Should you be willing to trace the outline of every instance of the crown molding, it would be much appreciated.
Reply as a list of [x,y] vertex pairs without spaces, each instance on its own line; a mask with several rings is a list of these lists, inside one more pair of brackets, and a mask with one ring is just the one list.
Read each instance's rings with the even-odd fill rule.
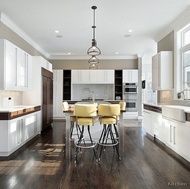
[[188,8],[177,17],[160,33],[155,37],[155,41],[158,42],[166,36],[171,32],[174,31],[178,31],[183,28],[190,23],[190,5]]
[[18,35],[21,37],[31,45],[37,50],[41,53],[46,57],[49,58],[49,54],[47,53],[34,41],[21,29],[10,19],[2,12],[1,11],[0,17],[0,21],[8,27]]
[[[87,55],[82,56],[66,55],[61,55],[55,54],[57,55],[51,55],[49,56],[49,60],[87,60],[91,57]],[[119,55],[115,56],[109,56],[101,55],[96,58],[103,60],[106,59],[111,59],[109,60],[114,59],[136,59],[139,57],[136,55],[129,55],[117,56]]]

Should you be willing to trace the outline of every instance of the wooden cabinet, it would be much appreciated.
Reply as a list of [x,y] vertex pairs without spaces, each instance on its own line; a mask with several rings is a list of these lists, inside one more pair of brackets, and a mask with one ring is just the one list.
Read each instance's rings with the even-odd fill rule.
[[153,90],[169,90],[173,89],[173,79],[174,81],[173,74],[173,53],[170,51],[163,51],[157,54],[152,57],[152,86]]
[[138,83],[138,70],[123,70],[123,83]]
[[30,89],[31,89],[32,83],[32,56],[30,55],[7,40],[1,39],[0,42],[0,57],[1,73],[0,75],[1,79],[0,84],[0,88],[4,90],[11,90],[24,91]]
[[43,86],[42,99],[42,131],[48,127],[52,125],[53,121],[53,73],[43,68],[42,69],[42,82]]
[[114,85],[115,89],[115,99],[120,98],[122,101],[123,97],[122,99],[123,95],[123,90],[122,75],[123,75],[122,70],[115,70],[114,84],[116,85]]
[[72,84],[113,84],[114,82],[114,71],[112,70],[72,70],[72,80],[71,78]]

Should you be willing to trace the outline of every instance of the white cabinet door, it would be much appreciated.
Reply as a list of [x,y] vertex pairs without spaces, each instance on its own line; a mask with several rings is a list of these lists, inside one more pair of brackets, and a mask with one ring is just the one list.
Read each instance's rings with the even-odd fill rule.
[[63,70],[53,70],[53,116],[54,118],[58,118],[59,116],[59,118],[63,117],[62,105],[63,97]]
[[157,54],[152,57],[152,86],[154,90],[169,90],[173,89],[173,53],[170,51],[161,51],[161,52]]
[[152,136],[154,136],[154,129],[152,127],[151,111],[145,110],[143,112],[143,127],[145,128],[146,132]]
[[105,74],[104,70],[90,70],[89,75],[90,73],[90,78],[88,82],[94,84],[99,84],[104,83],[105,78]]
[[89,70],[72,70],[71,79],[72,84],[85,84],[90,82],[90,74]]
[[14,45],[8,41],[3,41],[4,44],[5,58],[2,63],[3,64],[5,65],[5,70],[3,70],[5,75],[4,82],[4,88],[7,90],[16,90],[17,88],[18,79],[17,76],[17,54],[18,48]]
[[185,124],[180,123],[177,123],[177,129],[175,133],[176,141],[176,146],[177,144],[175,151],[181,155],[182,156],[189,161],[190,161],[190,149],[189,147],[190,143],[190,139],[189,135],[190,131],[190,126],[188,124],[184,123]]
[[9,123],[9,140],[8,138],[9,143],[9,147],[8,151],[11,151],[17,148],[17,146],[21,145],[23,141],[23,119],[21,118],[16,118],[18,119],[11,120]]
[[138,83],[138,70],[123,70],[123,83]]
[[34,114],[30,114],[24,117],[24,128],[25,132],[24,137],[25,135],[24,140],[27,140],[34,136],[35,133],[37,133],[37,115],[35,112]]
[[88,83],[89,83],[90,79],[90,71],[88,70],[80,70],[79,73],[79,83],[85,83],[83,84]]
[[104,73],[105,78],[104,79],[104,83],[110,84],[114,84],[114,70],[105,70]]
[[1,65],[1,69],[2,67],[1,74],[1,80],[0,84],[2,89],[8,90],[23,91],[31,88],[32,84],[32,57],[21,49],[17,47],[13,44],[6,40],[0,40],[0,51],[3,51],[0,53]]
[[176,122],[174,122],[170,120],[163,118],[162,123],[163,123],[164,135],[164,140],[163,142],[169,147],[173,150],[176,151],[178,143],[178,140],[176,136],[178,131],[178,128]]

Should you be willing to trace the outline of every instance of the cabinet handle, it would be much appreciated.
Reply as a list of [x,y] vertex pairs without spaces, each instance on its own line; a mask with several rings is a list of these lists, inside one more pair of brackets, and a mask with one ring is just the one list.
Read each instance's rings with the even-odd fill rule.
[[176,144],[175,135],[176,131],[175,133],[176,127],[174,127],[174,132],[173,130],[174,138],[173,136],[174,144],[175,145]]
[[170,125],[170,142],[172,142],[172,125]]

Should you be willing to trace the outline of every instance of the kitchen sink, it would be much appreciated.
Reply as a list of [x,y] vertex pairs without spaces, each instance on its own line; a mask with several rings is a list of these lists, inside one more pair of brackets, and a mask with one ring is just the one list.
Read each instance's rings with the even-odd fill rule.
[[181,122],[185,122],[186,120],[185,113],[184,109],[185,111],[185,107],[183,106],[162,106],[162,115],[167,118],[175,120]]

